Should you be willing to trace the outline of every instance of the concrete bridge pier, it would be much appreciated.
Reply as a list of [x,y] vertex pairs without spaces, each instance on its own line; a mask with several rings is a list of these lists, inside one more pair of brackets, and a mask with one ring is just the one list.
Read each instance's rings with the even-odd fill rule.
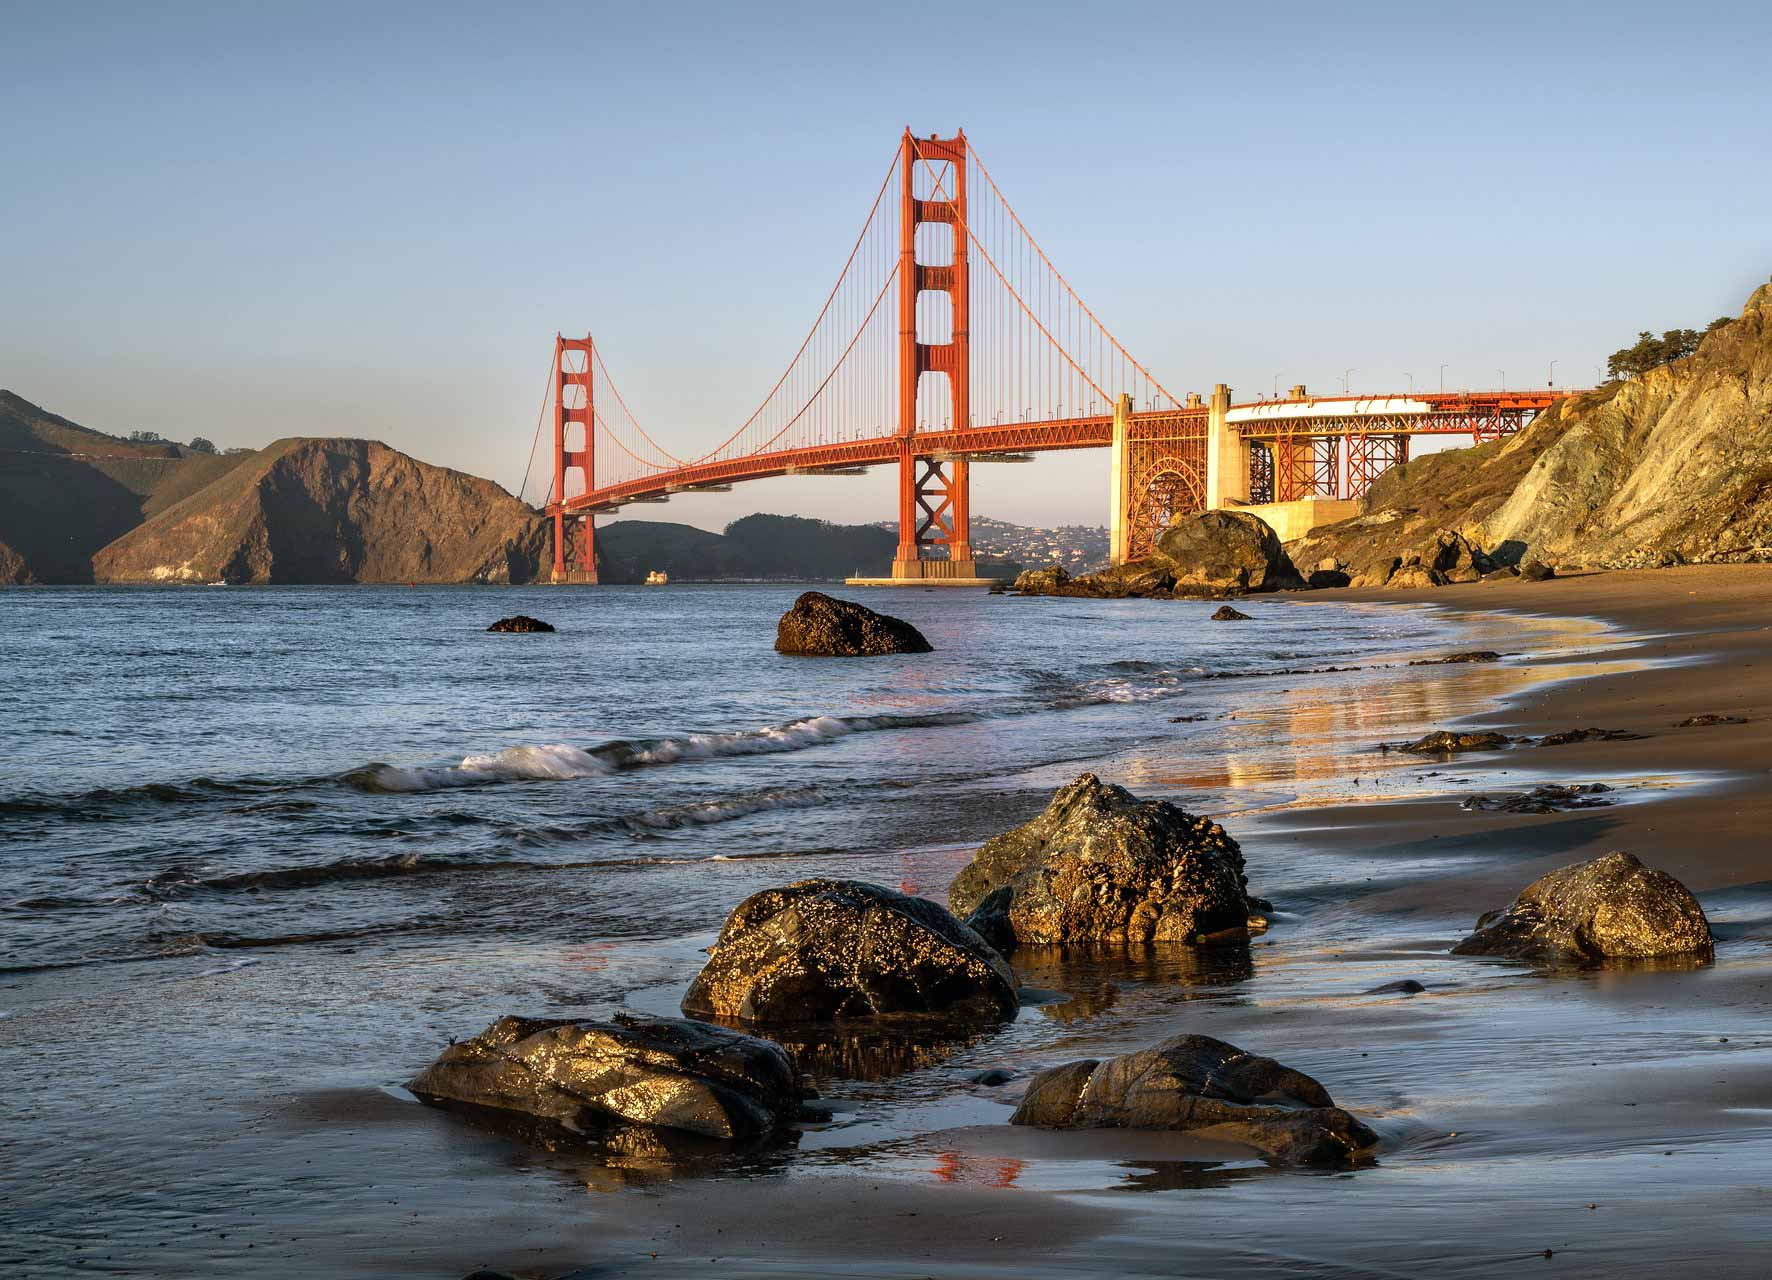
[[1209,404],[1205,509],[1214,510],[1249,502],[1250,449],[1248,442],[1229,424],[1228,415],[1231,403],[1231,391],[1225,383],[1215,385]]

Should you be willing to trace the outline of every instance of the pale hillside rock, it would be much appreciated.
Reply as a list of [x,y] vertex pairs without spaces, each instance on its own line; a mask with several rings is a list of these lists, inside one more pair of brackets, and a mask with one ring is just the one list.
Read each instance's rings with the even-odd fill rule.
[[[1355,586],[1435,585],[1485,575],[1483,555],[1500,564],[1614,568],[1772,558],[1772,283],[1755,291],[1738,319],[1709,334],[1693,356],[1599,390],[1562,401],[1508,440],[1425,456],[1393,469],[1374,483],[1359,517],[1317,529],[1286,547],[1296,562],[1337,557]],[[1449,533],[1472,544],[1471,562],[1443,567],[1425,554],[1424,541]],[[1414,558],[1427,572],[1404,572]]]
[[1757,558],[1772,554],[1772,283],[1757,289],[1738,320],[1707,336],[1694,356],[1628,380],[1606,401],[1575,417],[1568,431],[1543,451],[1508,501],[1487,520],[1484,531],[1491,542],[1518,541],[1541,558],[1614,567]]

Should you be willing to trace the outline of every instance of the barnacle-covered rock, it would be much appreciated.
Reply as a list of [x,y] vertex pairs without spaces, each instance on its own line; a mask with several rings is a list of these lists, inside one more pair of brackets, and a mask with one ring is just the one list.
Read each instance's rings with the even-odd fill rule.
[[1358,1159],[1377,1144],[1377,1135],[1349,1113],[1335,1106],[1323,1086],[1307,1075],[1212,1037],[1182,1034],[1148,1049],[1101,1061],[1084,1060],[1049,1069],[1033,1079],[1010,1123],[1053,1128],[1128,1128],[1194,1131],[1200,1137],[1243,1143],[1277,1162],[1291,1164],[1345,1164]]
[[1551,872],[1530,883],[1507,909],[1489,913],[1478,919],[1476,931],[1452,949],[1459,955],[1495,955],[1554,962],[1588,964],[1616,958],[1637,959],[1678,956],[1709,959],[1713,952],[1712,934],[1702,907],[1687,888],[1667,873],[1646,868],[1630,853],[1614,852]]
[[463,1104],[531,1115],[586,1134],[620,1123],[680,1131],[720,1140],[739,1141],[769,1136],[799,1111],[804,1093],[787,1052],[771,1041],[684,1019],[642,1019],[619,1015],[612,1022],[503,1016],[474,1038],[453,1044],[408,1087],[426,1101]]
[[1020,1008],[1012,973],[996,949],[937,903],[857,880],[810,879],[751,895],[731,913],[706,963],[681,1002],[685,1014],[751,1024],[793,1023],[899,1014],[938,1014],[954,1020],[1010,1018]]
[[1223,931],[1262,927],[1266,903],[1248,896],[1241,849],[1219,824],[1162,801],[1143,801],[1086,773],[1056,793],[1044,812],[1027,824],[985,842],[949,887],[949,904],[956,913],[968,913],[968,923],[999,947],[1027,944],[1197,942]]

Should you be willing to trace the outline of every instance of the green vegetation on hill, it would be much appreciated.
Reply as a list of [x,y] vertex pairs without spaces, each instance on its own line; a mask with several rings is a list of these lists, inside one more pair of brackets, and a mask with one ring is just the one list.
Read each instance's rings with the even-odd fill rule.
[[1706,335],[1731,322],[1731,316],[1715,319],[1703,332],[1688,328],[1665,331],[1658,339],[1649,331],[1640,331],[1637,342],[1632,346],[1615,352],[1608,358],[1607,369],[1609,379],[1616,380],[1637,376],[1652,369],[1693,355]]
[[98,550],[151,516],[230,471],[248,455],[218,456],[191,452],[188,447],[156,438],[125,439],[92,430],[47,411],[13,393],[0,390],[0,581],[93,582],[92,557]]
[[894,533],[872,526],[848,526],[794,516],[755,514],[730,523],[722,534],[672,522],[623,520],[598,528],[597,537],[601,580],[611,583],[642,583],[653,569],[665,572],[675,581],[741,580],[745,579],[838,580],[856,571],[885,572],[897,547]]

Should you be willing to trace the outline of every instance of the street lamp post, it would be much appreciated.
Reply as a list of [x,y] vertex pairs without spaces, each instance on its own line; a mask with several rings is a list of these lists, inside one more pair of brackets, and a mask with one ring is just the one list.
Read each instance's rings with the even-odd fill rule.
[[1505,369],[1498,369],[1497,371],[1500,382],[1500,389],[1505,391],[1506,383]]
[[1439,368],[1439,389],[1442,394],[1445,389],[1444,375],[1448,365],[1442,363]]
[[1413,383],[1413,376],[1412,372],[1406,372],[1406,377],[1408,380],[1408,387],[1410,395],[1413,396],[1414,392]]
[[1344,371],[1344,395],[1351,394],[1350,388],[1351,374],[1354,370],[1352,367]]
[[1556,360],[1551,360],[1549,367],[1549,375],[1547,385],[1549,387],[1554,388],[1555,383],[1554,381]]

